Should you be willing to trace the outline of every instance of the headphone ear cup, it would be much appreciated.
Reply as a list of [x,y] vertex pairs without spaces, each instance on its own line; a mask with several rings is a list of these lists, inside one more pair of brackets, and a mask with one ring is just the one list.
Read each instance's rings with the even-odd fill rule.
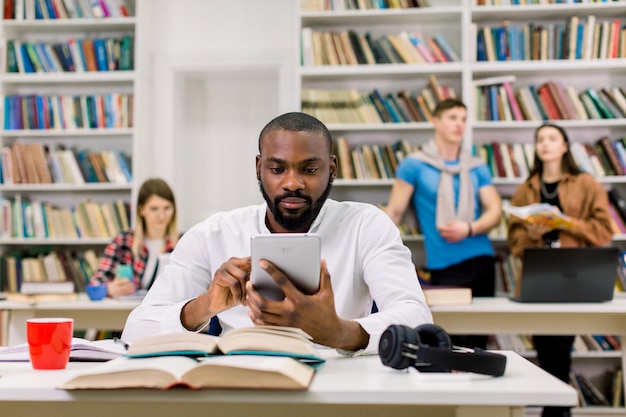
[[[452,345],[451,338],[445,330],[439,326],[434,324],[424,324],[417,327],[415,331],[419,336],[422,346],[422,350],[431,349],[440,349],[448,351],[452,351]],[[415,368],[422,372],[450,372],[450,368],[437,363],[431,363],[427,366],[419,366]]]
[[450,337],[444,329],[437,325],[433,324],[424,324],[419,326],[414,330],[418,333],[420,342],[425,345],[445,349],[452,349],[452,343]]
[[[415,364],[415,349],[405,346],[408,344],[418,346],[420,342],[419,336],[415,330],[407,326],[399,325],[391,325],[382,333],[379,343],[379,357],[384,365],[397,369],[405,369]],[[411,356],[406,356],[407,352]]]

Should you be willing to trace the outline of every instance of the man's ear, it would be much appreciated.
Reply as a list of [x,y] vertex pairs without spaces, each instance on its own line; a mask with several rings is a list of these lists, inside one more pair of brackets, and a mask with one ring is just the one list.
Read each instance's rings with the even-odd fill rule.
[[261,155],[257,155],[255,164],[256,166],[256,176],[258,181],[260,181],[260,177],[261,161]]
[[335,155],[331,155],[330,160],[330,181],[333,182],[336,178],[337,174],[338,162],[337,158]]

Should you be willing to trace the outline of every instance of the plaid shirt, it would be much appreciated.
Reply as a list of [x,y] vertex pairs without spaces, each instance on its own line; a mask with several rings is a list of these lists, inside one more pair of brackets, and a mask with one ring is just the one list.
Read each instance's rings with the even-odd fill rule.
[[[117,235],[109,245],[105,248],[104,253],[99,263],[97,271],[90,281],[93,283],[105,283],[111,281],[115,278],[115,270],[117,265],[122,264],[132,264],[133,268],[133,282],[136,288],[139,288],[148,257],[148,252],[147,247],[143,244],[139,257],[135,259],[132,253],[132,249],[134,234],[132,230],[127,230]],[[173,247],[168,237],[165,247],[165,252],[172,252]]]

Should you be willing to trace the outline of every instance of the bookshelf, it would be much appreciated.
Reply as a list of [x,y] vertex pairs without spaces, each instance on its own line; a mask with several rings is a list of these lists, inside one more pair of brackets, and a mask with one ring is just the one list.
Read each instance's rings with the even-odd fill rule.
[[[513,88],[533,86],[557,80],[565,86],[571,86],[578,92],[588,89],[598,89],[616,86],[626,87],[626,59],[622,57],[585,59],[516,60],[481,62],[477,60],[477,35],[485,26],[496,27],[504,21],[510,26],[535,24],[553,28],[559,24],[567,25],[574,17],[584,24],[591,14],[597,23],[612,22],[626,15],[626,1],[600,3],[484,6],[473,0],[443,0],[430,3],[432,7],[396,9],[370,9],[352,10],[345,6],[351,2],[307,2],[312,8],[299,10],[297,21],[297,36],[301,38],[302,48],[298,49],[296,88],[297,100],[306,108],[312,95],[306,90],[356,90],[360,92],[378,89],[382,95],[405,90],[416,93],[428,87],[429,77],[434,75],[440,85],[447,85],[469,106],[465,146],[470,147],[496,141],[507,143],[532,143],[534,129],[542,123],[538,120],[479,120],[474,81],[490,77],[515,76]],[[315,65],[307,55],[309,48],[316,46],[310,33],[343,32],[369,33],[375,39],[388,34],[417,31],[433,36],[440,33],[460,58],[458,62],[331,65]],[[402,122],[380,123],[337,122],[331,118],[327,125],[335,138],[345,137],[351,146],[391,144],[401,139],[408,139],[411,144],[423,144],[433,135],[429,122],[411,120]],[[583,120],[557,120],[567,131],[572,142],[593,143],[604,135],[613,140],[626,136],[626,118],[620,117]],[[394,179],[371,179],[338,179],[333,185],[332,198],[363,201],[375,204],[385,204]],[[406,236],[404,240],[413,253],[414,263],[423,265],[423,239],[419,236]],[[493,181],[503,197],[510,197],[522,180],[504,178]],[[598,179],[608,188],[626,189],[626,176],[606,176]],[[506,241],[502,236],[491,239],[497,251],[506,249]],[[320,3],[344,5],[331,10],[315,9]],[[343,108],[359,108],[359,101],[343,100]],[[623,413],[623,408],[598,411],[598,415]],[[618,246],[626,247],[624,235],[616,235],[614,240]],[[596,415],[594,410],[578,409],[575,415]],[[606,357],[586,359],[601,367]],[[609,360],[608,367],[616,364]]]
[[[3,55],[0,77],[1,106],[0,143],[2,150],[2,181],[0,185],[0,199],[4,216],[10,215],[12,220],[3,222],[0,232],[0,254],[62,252],[74,254],[84,262],[83,253],[92,250],[98,255],[123,223],[119,216],[129,217],[128,209],[133,194],[132,159],[136,146],[133,116],[135,83],[137,76],[134,65],[134,50],[136,18],[134,0],[89,2],[83,1],[60,1],[16,0],[5,5],[3,18],[0,23],[0,42]],[[48,209],[63,213],[65,221],[58,221]],[[22,216],[17,215],[16,199],[24,203]],[[79,279],[75,274],[68,279]]]

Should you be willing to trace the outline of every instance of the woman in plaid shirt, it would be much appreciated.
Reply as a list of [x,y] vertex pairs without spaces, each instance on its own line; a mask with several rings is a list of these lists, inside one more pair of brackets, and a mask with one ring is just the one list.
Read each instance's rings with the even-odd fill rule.
[[[171,252],[178,241],[179,235],[174,194],[168,184],[161,179],[153,178],[145,181],[139,190],[136,207],[137,228],[133,230],[126,230],[115,236],[112,242],[107,246],[99,263],[98,270],[91,280],[94,284],[103,283],[107,284],[107,294],[111,297],[117,297],[132,294],[139,288],[150,288],[157,272],[158,255]],[[119,276],[116,270],[119,265],[132,265],[132,279]]]

